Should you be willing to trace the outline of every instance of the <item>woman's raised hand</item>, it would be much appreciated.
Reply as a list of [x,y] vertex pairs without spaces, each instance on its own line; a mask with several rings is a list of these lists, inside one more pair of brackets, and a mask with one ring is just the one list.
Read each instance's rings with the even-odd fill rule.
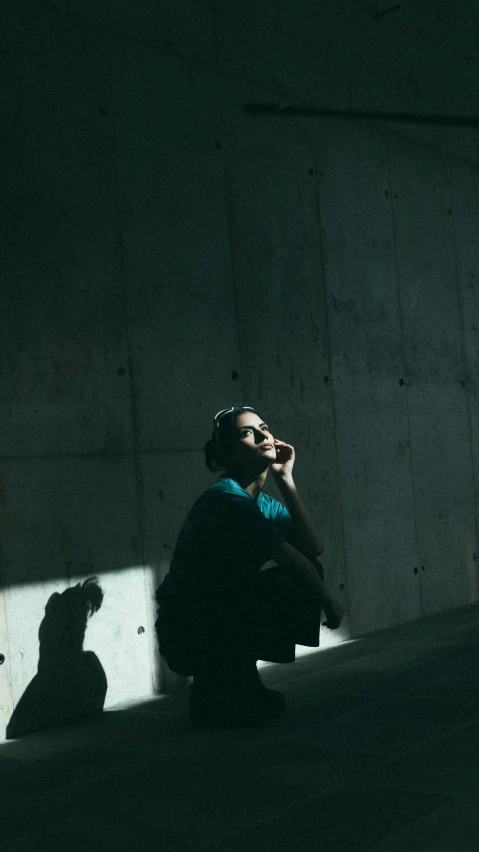
[[276,450],[276,462],[272,463],[270,468],[272,473],[277,477],[284,478],[292,475],[295,458],[295,452],[293,446],[274,438],[274,443]]

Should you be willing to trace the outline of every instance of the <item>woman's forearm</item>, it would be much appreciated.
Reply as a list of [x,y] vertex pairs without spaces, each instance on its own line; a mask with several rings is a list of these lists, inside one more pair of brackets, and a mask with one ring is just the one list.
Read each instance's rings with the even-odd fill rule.
[[310,559],[322,553],[324,549],[324,543],[322,537],[298,492],[291,476],[274,478],[286,505],[291,516],[296,537],[297,548],[306,556]]
[[323,610],[327,620],[324,625],[332,629],[337,629],[341,623],[343,612],[341,604],[332,597],[330,592],[321,579],[315,567],[303,554],[287,542],[282,542],[273,552],[272,557],[286,572],[299,581],[310,598]]

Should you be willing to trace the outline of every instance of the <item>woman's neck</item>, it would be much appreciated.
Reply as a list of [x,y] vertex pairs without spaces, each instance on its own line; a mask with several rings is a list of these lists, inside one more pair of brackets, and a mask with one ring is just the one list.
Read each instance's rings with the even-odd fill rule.
[[252,498],[256,500],[263,487],[267,477],[268,468],[260,473],[253,474],[249,474],[245,472],[238,473],[237,475],[233,474],[233,477],[238,483]]

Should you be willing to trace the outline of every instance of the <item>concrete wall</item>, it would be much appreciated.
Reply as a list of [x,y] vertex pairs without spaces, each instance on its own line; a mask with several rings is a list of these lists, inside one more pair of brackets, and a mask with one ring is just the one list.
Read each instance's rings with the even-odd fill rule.
[[96,652],[108,678],[107,705],[150,694],[167,683],[155,650],[153,597],[189,505],[211,481],[201,454],[215,411],[232,403],[253,404],[267,417],[277,436],[296,444],[296,482],[326,537],[325,565],[329,583],[348,608],[344,628],[323,638],[330,643],[477,600],[477,563],[479,331],[478,326],[479,154],[477,131],[387,123],[249,117],[241,111],[244,101],[308,99],[330,107],[454,113],[476,110],[478,10],[472,5],[419,0],[383,15],[394,4],[373,0],[224,3],[205,0],[119,2],[5,0],[1,10],[2,194],[5,216],[0,235],[1,277],[0,499],[1,591],[0,735],[37,667],[39,626],[49,595],[91,575],[99,575],[106,596],[89,625],[84,646]]

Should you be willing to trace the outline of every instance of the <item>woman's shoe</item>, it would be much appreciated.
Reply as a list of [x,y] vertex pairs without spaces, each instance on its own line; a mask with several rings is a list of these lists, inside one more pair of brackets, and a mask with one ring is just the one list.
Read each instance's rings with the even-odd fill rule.
[[278,716],[287,709],[286,699],[282,693],[276,690],[270,689],[266,687],[262,683],[262,688],[265,699],[273,712]]

